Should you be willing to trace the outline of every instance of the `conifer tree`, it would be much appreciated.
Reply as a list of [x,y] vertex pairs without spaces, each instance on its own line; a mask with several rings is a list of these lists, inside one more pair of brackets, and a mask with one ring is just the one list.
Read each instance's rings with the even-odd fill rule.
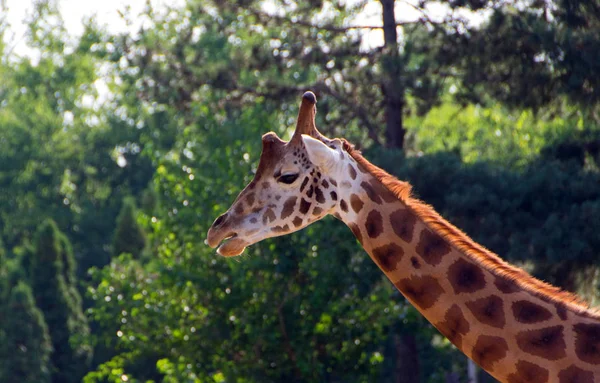
[[67,277],[66,273],[72,274],[74,267],[74,260],[66,239],[58,230],[54,221],[48,220],[42,224],[38,232],[34,252],[32,256],[30,277],[37,305],[43,313],[47,323],[54,351],[51,358],[53,366],[52,377],[52,382],[79,382],[86,371],[91,357],[90,347],[84,343],[89,333],[89,328],[81,307],[81,299],[74,285],[74,278]]
[[134,200],[131,198],[124,199],[122,207],[116,222],[116,228],[113,243],[113,256],[117,256],[123,253],[129,253],[136,259],[140,258],[142,252],[146,245],[146,238],[143,230],[136,220],[136,209]]
[[27,383],[51,383],[50,357],[52,350],[52,345],[48,330],[41,311],[36,307],[30,287],[25,282],[20,282],[11,290],[7,302],[2,308],[3,314],[11,313],[8,315],[2,315],[2,323],[3,337],[0,343],[0,381],[8,383],[12,382]]

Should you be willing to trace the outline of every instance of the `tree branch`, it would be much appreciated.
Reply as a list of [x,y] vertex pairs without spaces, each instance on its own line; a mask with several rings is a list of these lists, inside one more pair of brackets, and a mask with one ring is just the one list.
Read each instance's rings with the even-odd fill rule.
[[[264,24],[268,20],[276,20],[286,22],[295,25],[340,33],[346,33],[352,30],[374,30],[383,29],[383,25],[379,26],[371,25],[364,25],[348,26],[344,27],[331,25],[317,25],[307,21],[298,19],[299,20],[292,20],[284,16],[272,15],[259,11],[250,9],[249,12],[259,18]],[[396,27],[415,24],[423,22],[421,19],[416,21],[402,22],[396,22]]]

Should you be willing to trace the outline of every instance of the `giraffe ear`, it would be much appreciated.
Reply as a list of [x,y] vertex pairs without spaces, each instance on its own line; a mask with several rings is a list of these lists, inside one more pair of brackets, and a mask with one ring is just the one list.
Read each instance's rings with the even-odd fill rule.
[[322,142],[308,135],[302,134],[302,140],[305,147],[307,151],[309,159],[313,164],[324,169],[332,167],[335,162],[336,158],[336,151],[326,145]]

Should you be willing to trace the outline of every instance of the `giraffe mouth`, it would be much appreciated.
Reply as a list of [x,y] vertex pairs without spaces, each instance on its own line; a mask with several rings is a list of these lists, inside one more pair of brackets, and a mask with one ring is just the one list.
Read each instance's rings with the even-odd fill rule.
[[222,256],[229,257],[240,255],[252,242],[248,240],[248,237],[246,233],[242,232],[242,236],[230,223],[224,222],[220,222],[218,218],[213,225],[209,229],[207,234],[206,243],[212,248],[217,248],[217,253]]
[[241,254],[245,249],[248,243],[242,239],[238,237],[237,233],[232,233],[234,234],[229,235],[221,240],[220,244],[217,249],[217,253],[222,256],[228,257],[237,256]]

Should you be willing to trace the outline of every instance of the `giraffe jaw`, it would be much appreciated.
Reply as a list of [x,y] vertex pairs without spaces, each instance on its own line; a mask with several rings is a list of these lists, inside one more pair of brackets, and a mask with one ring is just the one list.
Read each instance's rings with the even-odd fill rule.
[[226,239],[224,241],[217,249],[217,253],[222,256],[228,257],[237,256],[243,253],[248,244],[248,243],[237,236],[235,233],[233,236]]
[[248,242],[239,237],[237,233],[230,233],[225,236],[221,236],[220,233],[210,230],[207,240],[209,246],[213,248],[217,247],[217,253],[222,256],[228,257],[237,256],[241,254],[249,244]]

